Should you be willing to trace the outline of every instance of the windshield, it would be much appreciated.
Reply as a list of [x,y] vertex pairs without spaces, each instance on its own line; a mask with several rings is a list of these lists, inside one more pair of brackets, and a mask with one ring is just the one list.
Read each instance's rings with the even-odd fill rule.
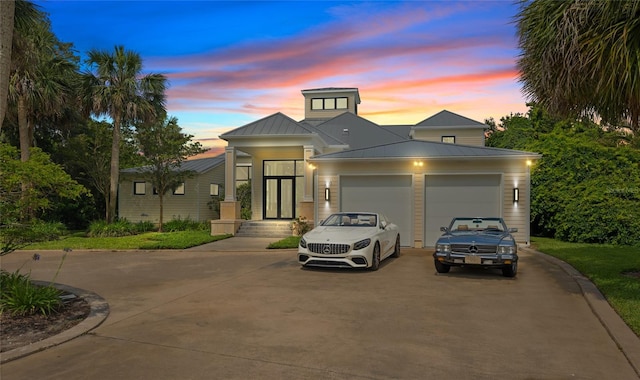
[[340,214],[334,214],[328,217],[322,224],[324,226],[345,226],[368,227],[377,226],[377,217],[375,214],[361,213],[342,213]]
[[482,231],[486,231],[505,232],[505,227],[503,221],[499,218],[455,218],[452,222],[450,228],[450,232]]

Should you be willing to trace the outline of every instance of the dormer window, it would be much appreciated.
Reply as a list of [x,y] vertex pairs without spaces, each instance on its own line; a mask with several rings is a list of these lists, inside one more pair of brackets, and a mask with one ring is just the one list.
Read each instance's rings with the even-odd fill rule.
[[441,142],[446,143],[455,144],[455,136],[442,136],[441,138]]
[[313,98],[311,101],[311,110],[325,110],[348,109],[348,97],[333,97],[331,98]]

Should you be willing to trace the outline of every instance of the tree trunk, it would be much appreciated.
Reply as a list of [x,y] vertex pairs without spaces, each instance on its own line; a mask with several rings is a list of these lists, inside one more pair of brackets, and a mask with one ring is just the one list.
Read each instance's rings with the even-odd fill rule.
[[1,0],[0,3],[0,131],[1,131],[7,108],[8,100],[8,94],[11,62],[12,40],[14,24],[15,4],[15,0]]
[[116,113],[114,120],[111,163],[110,170],[110,187],[108,199],[108,205],[106,215],[107,223],[113,223],[115,219],[117,200],[117,196],[119,177],[119,157],[120,135],[121,118]]
[[25,98],[22,96],[18,96],[18,115],[19,137],[20,149],[21,157],[21,161],[25,162],[29,160],[30,154],[29,148],[31,147],[29,128],[27,113],[27,107]]
[[159,191],[158,190],[160,206],[159,225],[159,232],[163,232],[163,193]]

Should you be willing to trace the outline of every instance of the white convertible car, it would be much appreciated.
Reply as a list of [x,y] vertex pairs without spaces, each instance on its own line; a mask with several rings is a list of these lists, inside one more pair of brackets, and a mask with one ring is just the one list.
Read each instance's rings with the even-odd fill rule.
[[298,249],[298,261],[303,266],[351,268],[368,268],[374,271],[378,269],[381,261],[389,256],[398,257],[400,253],[400,239],[398,227],[389,221],[382,214],[366,212],[343,212],[333,214],[323,221],[320,225],[304,235],[301,239]]

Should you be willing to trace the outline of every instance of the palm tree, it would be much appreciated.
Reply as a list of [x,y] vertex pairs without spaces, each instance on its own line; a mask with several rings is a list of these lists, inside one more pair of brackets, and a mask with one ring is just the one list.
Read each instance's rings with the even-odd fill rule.
[[523,84],[523,92],[534,102],[556,115],[572,117],[587,116],[600,116],[604,122],[616,126],[627,125],[636,133],[640,132],[640,0],[618,1],[614,0],[592,1],[573,0],[569,1],[552,1],[534,0],[521,2],[521,9],[516,17],[520,47],[522,51],[518,64],[521,73],[520,80]]
[[22,0],[4,0],[0,2],[0,131],[2,127],[7,110],[9,86],[9,80],[11,73],[12,51],[12,43],[14,34],[14,30],[18,33],[29,31],[34,22],[42,18],[42,14],[38,10],[37,6],[30,2]]
[[14,36],[14,51],[12,59],[12,70],[9,83],[9,99],[17,108],[20,149],[22,161],[27,161],[30,155],[29,150],[34,144],[34,130],[36,126],[35,121],[43,119],[48,116],[58,116],[62,114],[65,105],[73,99],[73,84],[76,73],[76,59],[70,52],[70,44],[60,43],[52,32],[49,21],[43,16],[36,22],[32,22],[29,30],[18,31]]
[[119,179],[119,153],[122,128],[140,120],[152,119],[158,117],[164,117],[166,78],[160,74],[152,74],[142,75],[142,60],[139,54],[125,50],[123,46],[116,46],[113,52],[95,50],[89,51],[87,63],[92,71],[84,73],[82,94],[90,112],[97,116],[108,116],[113,122],[113,135],[111,151],[110,178],[110,187],[106,217],[107,222],[112,223],[115,218],[117,191]]

